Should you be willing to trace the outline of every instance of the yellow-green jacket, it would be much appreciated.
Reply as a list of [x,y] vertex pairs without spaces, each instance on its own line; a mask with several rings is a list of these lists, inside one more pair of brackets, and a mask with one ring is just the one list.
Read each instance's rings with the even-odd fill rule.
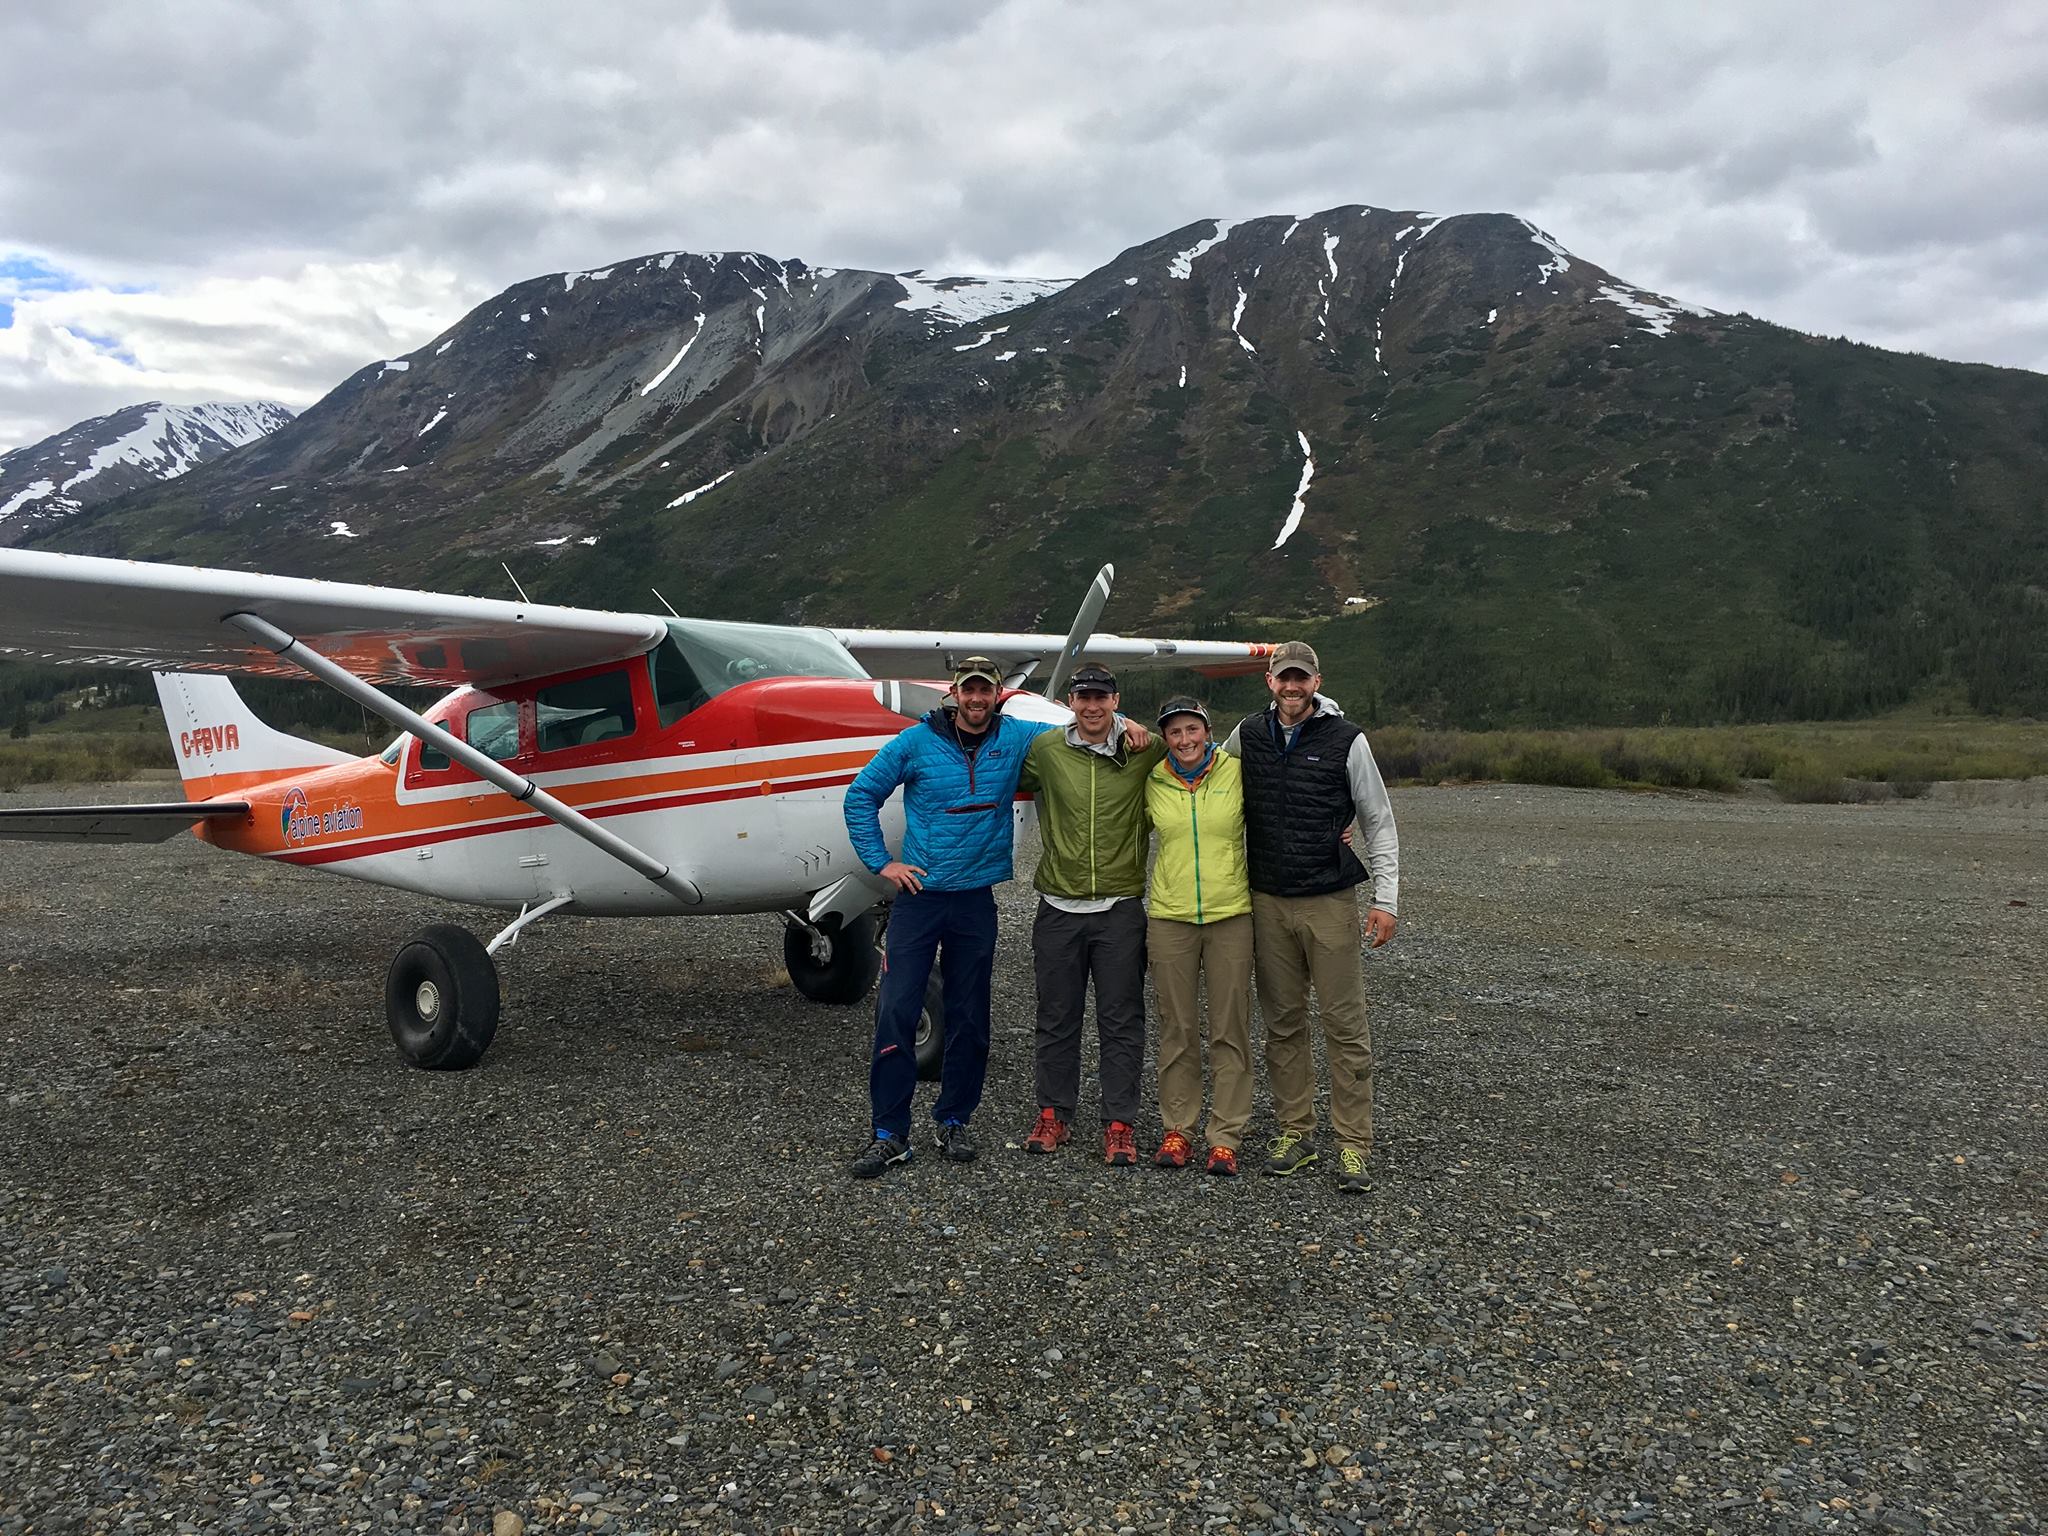
[[1163,760],[1149,772],[1145,785],[1147,818],[1159,839],[1152,872],[1148,908],[1151,917],[1200,924],[1245,914],[1252,910],[1244,836],[1243,793],[1240,763],[1218,748],[1203,776],[1191,787]]

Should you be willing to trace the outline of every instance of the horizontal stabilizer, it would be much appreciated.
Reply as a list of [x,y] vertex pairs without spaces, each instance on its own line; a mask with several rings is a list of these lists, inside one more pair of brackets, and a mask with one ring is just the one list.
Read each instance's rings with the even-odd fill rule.
[[245,816],[251,811],[247,801],[216,800],[138,805],[108,805],[25,808],[0,808],[0,840],[109,842],[163,842],[202,821]]

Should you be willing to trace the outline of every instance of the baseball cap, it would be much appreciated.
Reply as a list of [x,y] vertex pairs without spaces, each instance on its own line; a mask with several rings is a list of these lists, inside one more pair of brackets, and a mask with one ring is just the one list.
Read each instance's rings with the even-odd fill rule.
[[1170,718],[1176,715],[1189,714],[1199,717],[1206,724],[1210,723],[1209,713],[1203,705],[1191,696],[1182,695],[1169,698],[1162,704],[1157,719],[1157,724],[1163,729]]
[[1085,689],[1097,690],[1114,693],[1119,691],[1116,677],[1102,665],[1094,663],[1085,663],[1068,678],[1067,688],[1069,693]]
[[1276,676],[1288,669],[1298,669],[1313,675],[1319,675],[1321,670],[1316,653],[1309,644],[1299,641],[1289,641],[1278,645],[1269,659],[1268,671]]
[[956,686],[968,680],[978,678],[986,681],[999,690],[1003,683],[1003,675],[993,660],[983,656],[970,656],[962,660],[956,665],[953,675],[953,682]]

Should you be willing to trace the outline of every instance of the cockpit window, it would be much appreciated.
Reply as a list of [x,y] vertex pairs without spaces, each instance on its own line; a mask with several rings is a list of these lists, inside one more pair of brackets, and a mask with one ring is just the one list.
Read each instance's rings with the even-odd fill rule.
[[665,729],[709,700],[710,695],[688,663],[671,633],[649,656],[650,677],[660,727]]
[[709,697],[756,679],[780,677],[864,678],[868,676],[852,655],[828,632],[821,629],[696,620],[669,620],[670,638]]
[[541,753],[560,750],[632,735],[635,721],[629,672],[619,669],[543,688],[535,696],[537,745]]
[[497,761],[506,761],[518,755],[518,716],[519,706],[515,700],[471,709],[465,724],[465,739],[468,744]]

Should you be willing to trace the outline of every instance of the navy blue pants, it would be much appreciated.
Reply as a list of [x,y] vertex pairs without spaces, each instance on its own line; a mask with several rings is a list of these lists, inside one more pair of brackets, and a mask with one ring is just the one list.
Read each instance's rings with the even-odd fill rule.
[[990,1042],[992,972],[997,932],[996,905],[990,886],[954,891],[925,890],[896,897],[887,927],[885,961],[878,1002],[870,1087],[873,1128],[907,1140],[916,1079],[915,1032],[934,960],[942,960],[944,1056],[940,1092],[931,1112],[935,1122],[969,1121],[981,1101]]

